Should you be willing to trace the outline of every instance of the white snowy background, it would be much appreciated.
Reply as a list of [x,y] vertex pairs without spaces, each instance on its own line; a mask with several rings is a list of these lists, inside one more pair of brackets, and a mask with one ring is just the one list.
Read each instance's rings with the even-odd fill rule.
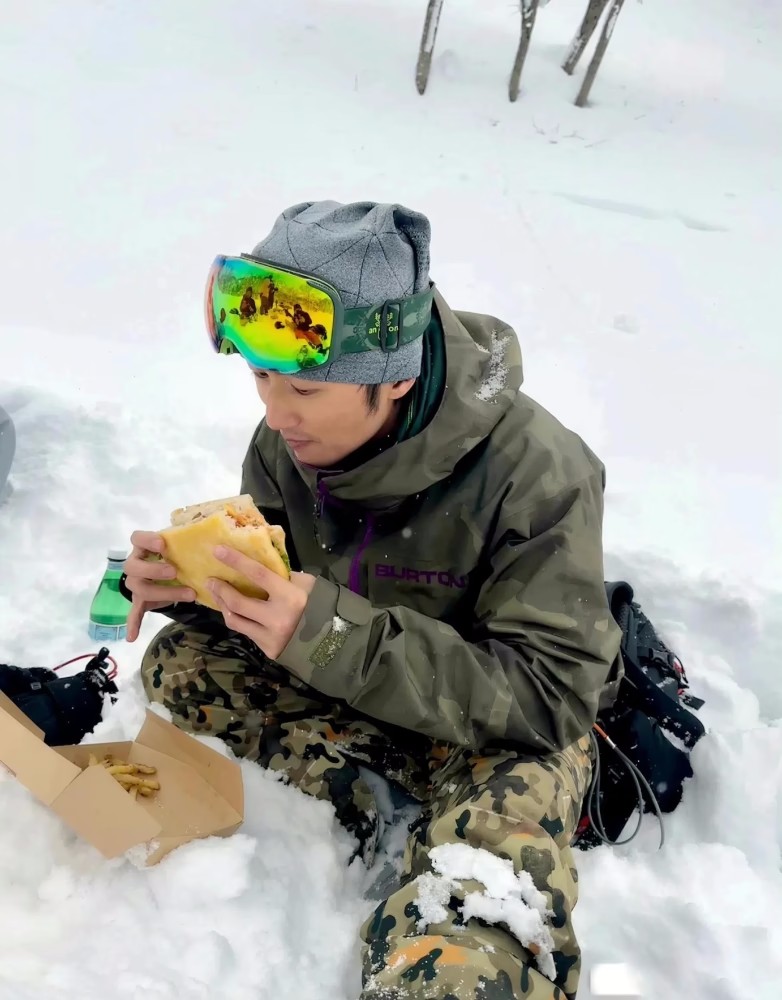
[[[91,648],[85,618],[110,545],[125,544],[132,528],[163,526],[172,507],[236,490],[244,451],[261,413],[251,380],[238,360],[212,357],[202,323],[202,288],[213,254],[249,249],[287,204],[322,198],[395,200],[425,211],[433,221],[432,275],[452,306],[496,314],[517,327],[525,359],[526,390],[582,435],[607,464],[606,573],[626,578],[683,657],[710,731],[694,753],[695,778],[668,826],[662,853],[652,819],[630,847],[579,854],[582,893],[575,918],[584,952],[583,998],[590,999],[589,972],[602,962],[631,962],[651,1000],[773,1000],[782,982],[782,438],[779,270],[782,253],[782,10],[777,0],[687,0],[625,4],[587,110],[572,106],[588,57],[572,79],[558,68],[583,8],[583,0],[557,0],[540,11],[518,103],[507,102],[507,80],[517,43],[518,11],[508,0],[446,0],[428,92],[420,98],[412,82],[424,0],[202,0],[30,1],[5,7],[0,35],[0,400],[17,423],[18,453],[0,512],[0,662],[50,666]],[[0,777],[0,999],[5,1000],[276,1000],[358,996],[357,928],[369,909],[367,882],[330,810],[246,765],[247,823],[233,839],[190,844],[150,871],[102,860],[9,777]],[[145,644],[164,622],[151,616],[137,645],[115,645],[122,694],[95,737],[131,736],[144,716],[137,666]]]

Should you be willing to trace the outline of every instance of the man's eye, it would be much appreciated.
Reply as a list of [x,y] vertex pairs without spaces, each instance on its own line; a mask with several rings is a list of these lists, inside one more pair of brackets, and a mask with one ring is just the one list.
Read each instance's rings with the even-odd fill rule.
[[268,377],[266,372],[259,371],[255,371],[253,374],[256,379],[260,380],[264,380]]
[[307,396],[311,394],[312,390],[305,389],[301,389],[296,387],[294,387],[296,393],[301,396]]

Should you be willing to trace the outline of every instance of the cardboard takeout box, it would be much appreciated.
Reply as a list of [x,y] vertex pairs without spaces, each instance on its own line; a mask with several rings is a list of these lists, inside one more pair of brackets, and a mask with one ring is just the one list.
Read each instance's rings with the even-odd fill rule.
[[[114,858],[139,845],[147,845],[146,865],[153,865],[178,846],[209,835],[229,836],[242,824],[244,811],[243,780],[238,762],[221,755],[149,710],[141,730],[133,741],[50,747],[44,743],[43,734],[6,696],[0,693],[0,760],[39,801],[53,810],[66,824],[108,858]],[[107,753],[132,763],[156,766],[160,789],[151,798],[132,798],[102,766],[88,767],[90,753],[100,759]]]

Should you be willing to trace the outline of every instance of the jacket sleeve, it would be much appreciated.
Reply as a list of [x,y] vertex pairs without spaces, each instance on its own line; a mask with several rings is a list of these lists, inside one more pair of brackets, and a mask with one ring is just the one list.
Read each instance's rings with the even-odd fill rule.
[[345,700],[364,714],[458,745],[477,749],[493,742],[520,744],[537,753],[560,750],[587,732],[595,721],[601,692],[618,657],[620,631],[610,615],[603,577],[602,536],[602,481],[593,476],[528,510],[504,505],[487,551],[487,567],[481,581],[472,624],[465,638],[451,626],[404,607],[374,608],[368,600],[322,578],[317,581],[296,634],[278,659],[282,665],[325,694]]

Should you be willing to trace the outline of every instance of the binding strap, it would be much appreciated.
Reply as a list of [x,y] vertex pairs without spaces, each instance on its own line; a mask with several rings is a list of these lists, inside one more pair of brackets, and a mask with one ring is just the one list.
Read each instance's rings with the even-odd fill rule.
[[692,749],[705,733],[705,728],[699,719],[653,683],[641,666],[637,641],[636,616],[633,606],[634,592],[629,584],[621,582],[608,585],[608,595],[612,613],[622,629],[621,649],[625,671],[625,678],[634,690],[638,706],[664,729],[681,740],[688,749]]

